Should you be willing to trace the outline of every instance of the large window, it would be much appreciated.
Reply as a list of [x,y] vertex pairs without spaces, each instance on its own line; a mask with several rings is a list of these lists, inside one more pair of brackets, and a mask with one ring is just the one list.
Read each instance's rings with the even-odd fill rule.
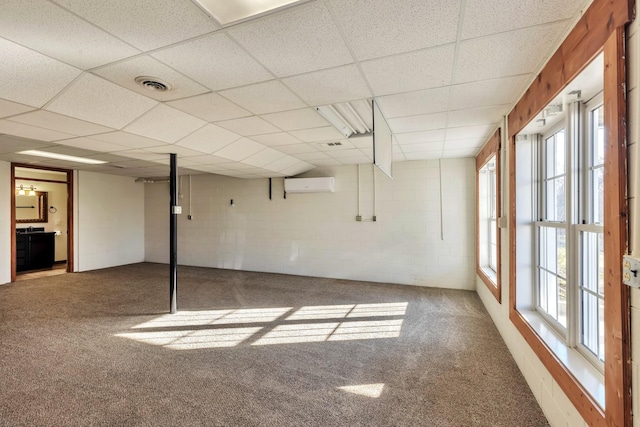
[[501,301],[500,276],[500,236],[498,224],[498,218],[500,214],[500,132],[496,131],[483,148],[476,158],[477,180],[477,210],[476,214],[477,230],[477,255],[476,268],[478,275],[498,301]]

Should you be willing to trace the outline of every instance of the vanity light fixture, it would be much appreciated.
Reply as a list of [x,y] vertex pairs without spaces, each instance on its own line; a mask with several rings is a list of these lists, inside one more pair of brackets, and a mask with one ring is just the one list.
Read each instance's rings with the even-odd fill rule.
[[[36,196],[36,191],[35,193],[36,188],[32,185],[28,187],[27,187],[26,191],[24,185],[20,184],[22,185],[16,186],[16,193],[17,195],[21,195]],[[27,195],[27,191],[28,189],[28,193]]]
[[87,164],[94,164],[94,165],[107,163],[107,162],[99,160],[80,157],[68,155],[57,153],[48,152],[36,150],[28,150],[24,151],[21,151],[16,154],[28,155],[33,156],[50,158],[54,159]]

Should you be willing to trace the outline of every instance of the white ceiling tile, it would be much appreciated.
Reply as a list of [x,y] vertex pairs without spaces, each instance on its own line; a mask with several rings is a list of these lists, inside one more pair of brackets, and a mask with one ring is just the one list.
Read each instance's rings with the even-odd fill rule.
[[450,87],[437,88],[400,94],[384,96],[375,99],[387,119],[414,115],[427,114],[446,111],[449,100]]
[[[350,140],[342,139],[338,141],[323,142],[319,142],[315,143],[315,145],[319,151],[327,152],[337,150],[343,150],[357,148]],[[341,145],[334,145],[338,143]]]
[[486,139],[496,129],[497,125],[495,124],[490,124],[488,125],[480,125],[460,127],[450,127],[446,129],[446,140],[470,139],[471,138],[481,138]]
[[460,12],[460,0],[405,0],[398,2],[383,0],[357,0],[353,1],[331,0],[331,6],[348,42],[353,49],[358,59],[363,60],[455,42]]
[[131,44],[145,51],[168,45],[210,32],[220,28],[199,7],[189,0],[156,0],[152,2],[124,0],[113,0],[108,2],[108,7],[100,0],[52,0],[57,3]]
[[496,33],[518,29],[571,18],[585,2],[584,0],[567,0],[560,2],[532,0],[520,0],[516,2],[512,0],[466,0],[465,4],[464,21],[461,34],[462,39],[473,38]]
[[[158,153],[160,152],[147,151],[142,149],[135,149],[133,150],[128,150],[120,152],[118,154],[126,157],[136,159],[148,161],[154,161],[162,159],[167,158],[167,152]],[[158,147],[148,147],[148,149],[152,150]],[[171,144],[164,144],[168,146],[171,146]]]
[[557,23],[527,28],[460,42],[454,83],[460,83],[536,72],[543,61],[557,42],[565,29],[566,23]]
[[315,151],[312,152],[295,154],[294,156],[299,159],[312,162],[312,161],[322,159],[328,159],[332,158],[325,152]]
[[280,130],[264,120],[256,116],[247,117],[217,122],[215,124],[243,136],[251,136],[279,132]]
[[290,89],[311,106],[315,106],[332,104],[371,97],[371,93],[356,66],[351,65],[325,70],[310,73],[286,78],[282,80]]
[[244,117],[253,115],[248,111],[215,93],[205,94],[168,102],[166,104],[209,122],[227,120]]
[[[103,67],[93,71],[96,74],[114,83],[131,90],[160,101],[166,101],[193,96],[209,92],[209,89],[201,85],[179,73],[155,59],[149,56],[141,56]],[[164,91],[151,90],[136,83],[136,78],[141,76],[151,77],[171,86],[170,90]]]
[[111,131],[113,129],[70,117],[43,110],[39,110],[21,115],[12,117],[8,120],[45,128],[78,136],[84,136]]
[[[176,154],[178,158],[187,157],[191,157],[200,156],[206,153],[188,148],[175,145],[176,144],[165,144],[155,147],[151,147],[143,149],[149,153],[160,154],[164,154],[159,158],[164,159],[169,159],[168,153],[169,154],[173,153]],[[126,155],[126,152],[121,152],[120,155]]]
[[223,170],[234,170],[238,171],[245,170],[250,170],[254,169],[254,166],[253,166],[239,162],[230,162],[226,163],[222,163],[217,165],[214,166],[216,166]]
[[241,138],[241,136],[218,126],[212,124],[208,124],[177,142],[176,145],[182,146],[207,153],[212,153],[220,149]]
[[470,149],[479,150],[486,141],[486,138],[474,138],[470,139],[465,139],[445,141],[444,146],[444,150],[461,149]]
[[283,130],[289,131],[326,126],[329,124],[314,108],[306,108],[302,109],[262,115],[261,117]]
[[19,114],[34,110],[34,108],[26,105],[17,103],[2,99],[0,99],[0,118],[8,117]]
[[267,82],[227,90],[219,92],[219,94],[232,101],[244,108],[256,114],[263,114],[295,109],[307,106],[302,101],[279,81],[272,80]]
[[47,146],[52,145],[51,143],[36,141],[19,137],[8,135],[0,134],[0,153],[9,153],[17,151],[21,151],[34,149],[37,150],[43,148]]
[[122,131],[117,131],[96,135],[92,135],[91,138],[97,140],[133,148],[142,148],[158,146],[162,144],[162,141],[161,141]]
[[262,135],[258,135],[251,137],[256,141],[263,143],[265,145],[273,147],[287,145],[300,144],[302,141],[298,139],[287,133],[281,132],[275,133]]
[[371,158],[368,157],[363,155],[359,155],[361,156],[356,156],[350,157],[340,158],[340,161],[345,165],[354,164],[358,164],[362,165],[371,164],[372,162]]
[[0,16],[0,36],[7,38],[51,57],[83,69],[88,69],[140,53],[140,51],[52,3],[35,0],[3,0],[2,5],[2,12]]
[[53,141],[73,138],[75,135],[56,131],[11,121],[4,119],[6,120],[0,120],[0,134],[4,133],[10,135],[44,141]]
[[373,145],[373,136],[371,135],[367,135],[369,136],[364,136],[352,137],[348,140],[354,147],[362,149],[365,148],[371,148]]
[[325,5],[321,3],[312,3],[310,6],[297,8],[248,23],[229,30],[230,36],[235,39],[251,54],[275,74],[280,77],[288,76],[351,63],[354,61]]
[[420,51],[407,53],[395,56],[381,58],[361,63],[362,69],[376,96],[420,90],[448,85],[451,81],[455,48],[455,43]]
[[293,166],[300,163],[304,163],[302,161],[294,157],[287,155],[279,159],[264,166],[264,168],[269,170],[278,172],[282,170]]
[[433,142],[427,142],[411,144],[402,144],[401,147],[403,153],[408,154],[406,153],[429,151],[442,151],[444,145],[444,141],[437,141]]
[[80,70],[14,43],[4,39],[0,38],[0,51],[3,58],[0,62],[0,98],[37,107],[42,106],[64,88],[82,72]]
[[154,57],[212,90],[218,90],[270,80],[273,76],[245,52],[225,34],[219,33],[174,46],[152,53]]
[[242,138],[213,153],[217,156],[229,159],[229,160],[238,161],[245,159],[265,149],[264,145],[247,138]]
[[309,144],[303,143],[298,144],[277,146],[277,150],[287,154],[294,155],[299,158],[301,157],[297,156],[302,153],[307,153],[318,152],[316,147]]
[[290,134],[304,142],[315,142],[335,140],[339,140],[344,137],[337,129],[332,126],[325,126],[325,127],[306,129],[295,131],[291,131]]
[[285,156],[285,154],[281,152],[268,147],[255,154],[250,156],[242,161],[243,163],[258,167],[262,167],[267,164],[271,163]]
[[394,153],[393,156],[393,162],[398,162],[405,161],[407,160],[404,154],[402,153]]
[[446,127],[447,123],[447,113],[445,112],[412,116],[398,118],[388,119],[388,123],[393,133],[399,133],[438,129]]
[[[198,156],[190,157],[182,156],[178,156],[177,163],[180,167],[186,167],[199,166],[203,164],[201,163],[200,163],[192,159],[197,159]],[[165,158],[163,159],[154,161],[157,163],[166,165],[170,165],[170,158]]]
[[417,152],[405,153],[404,156],[408,161],[415,160],[421,160],[440,159],[442,156],[442,150],[438,150],[436,151],[427,151]]
[[192,160],[203,165],[210,165],[223,163],[227,163],[229,159],[218,157],[219,156],[207,155],[201,155],[203,156],[188,157]]
[[81,138],[76,138],[58,141],[56,142],[60,144],[73,147],[82,148],[103,152],[117,152],[127,150],[129,149],[129,147],[121,146],[114,144],[96,140],[85,137],[79,137]]
[[279,171],[281,173],[286,176],[295,176],[308,171],[315,168],[315,166],[303,161],[299,161],[299,162],[291,166],[285,168]]
[[451,150],[444,150],[442,154],[443,159],[444,158],[460,158],[475,157],[478,151],[478,149],[455,149]]
[[508,104],[504,104],[502,105],[471,109],[449,111],[447,124],[452,127],[463,126],[467,126],[483,124],[490,124],[501,123],[502,117],[508,113],[510,105]]
[[338,150],[334,150],[328,151],[326,152],[330,157],[341,159],[351,157],[363,157],[363,152],[359,149],[354,149]]
[[114,84],[91,74],[84,74],[48,105],[44,109],[65,115],[100,124],[116,129],[120,129],[155,106],[157,102]]
[[423,142],[427,142],[442,141],[445,139],[445,129],[439,129],[433,130],[395,134],[395,137],[398,143],[403,144],[411,144]]
[[166,142],[173,143],[183,138],[206,124],[204,121],[173,108],[160,104],[124,128],[125,131]]
[[324,167],[337,166],[344,165],[342,164],[344,163],[337,159],[317,159],[319,160],[314,160],[309,163],[311,163],[316,166]]
[[471,83],[454,85],[451,89],[451,93],[450,108],[453,110],[466,109],[489,106],[494,106],[504,104],[513,104],[524,91],[531,79],[530,75],[517,76],[494,79]]

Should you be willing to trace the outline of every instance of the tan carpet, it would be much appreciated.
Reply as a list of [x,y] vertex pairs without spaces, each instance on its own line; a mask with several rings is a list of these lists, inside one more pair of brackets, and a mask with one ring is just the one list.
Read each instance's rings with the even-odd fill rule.
[[0,425],[5,426],[505,426],[547,426],[547,422],[475,292],[470,292],[188,267],[179,267],[179,315],[168,315],[168,266],[146,263],[89,272],[34,279],[0,287]]

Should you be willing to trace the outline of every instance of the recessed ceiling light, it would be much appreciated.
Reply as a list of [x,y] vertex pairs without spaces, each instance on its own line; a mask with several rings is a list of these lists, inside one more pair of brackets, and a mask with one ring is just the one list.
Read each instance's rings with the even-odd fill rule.
[[195,3],[199,4],[201,8],[211,16],[222,26],[228,26],[229,24],[236,23],[277,11],[289,7],[309,1],[310,0],[236,0],[232,1],[226,0],[195,0]]
[[21,151],[16,154],[19,154],[42,157],[73,162],[83,163],[88,164],[102,164],[106,163],[105,161],[97,160],[62,154],[57,153],[47,152],[36,150],[28,150],[24,151]]

